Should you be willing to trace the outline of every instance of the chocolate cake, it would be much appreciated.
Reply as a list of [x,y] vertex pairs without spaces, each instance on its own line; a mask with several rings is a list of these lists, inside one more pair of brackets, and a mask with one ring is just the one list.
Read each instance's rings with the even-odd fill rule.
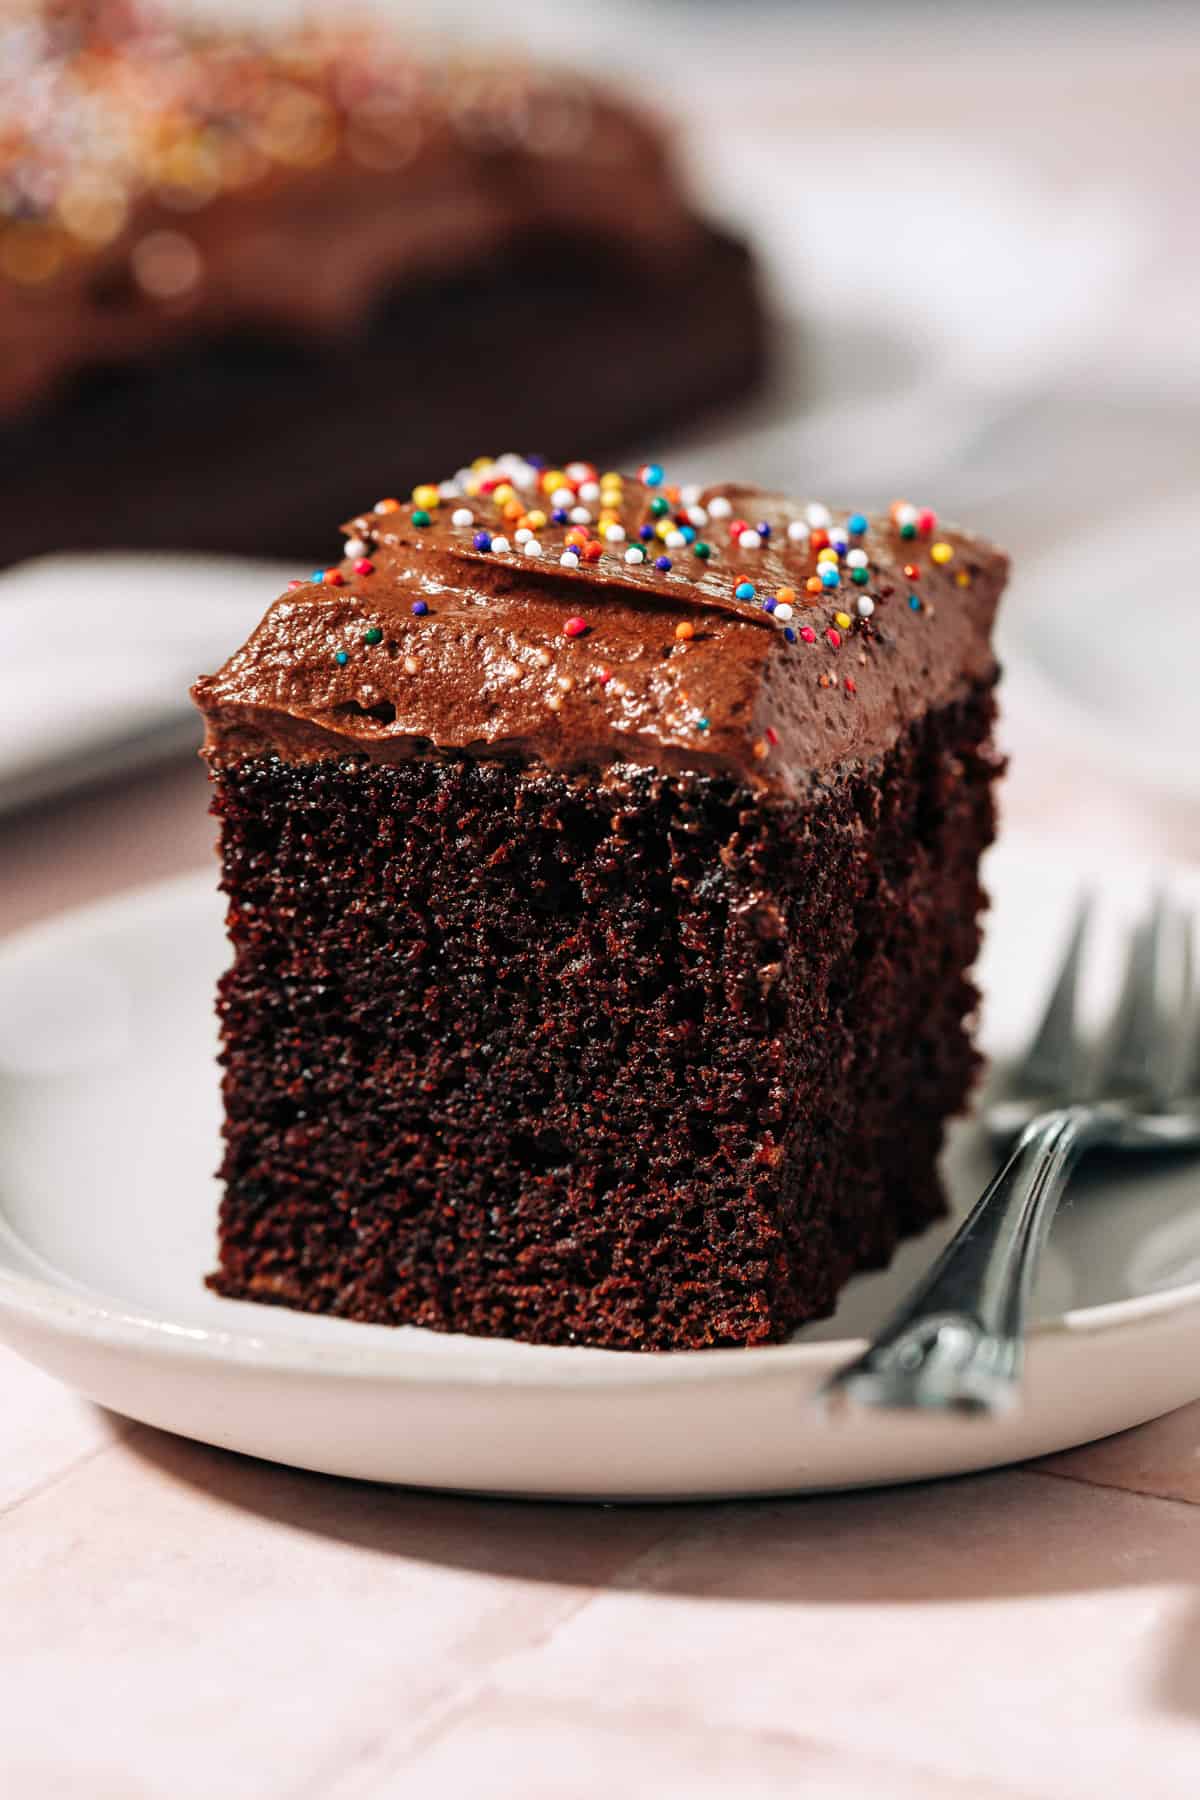
[[943,1208],[936,1164],[945,1120],[964,1105],[976,1063],[969,1036],[980,909],[979,859],[992,834],[993,617],[1007,569],[1004,554],[906,503],[871,519],[740,487],[676,488],[649,466],[636,479],[506,456],[355,517],[342,562],[294,583],[220,673],[200,680],[234,960],[220,987],[226,1121],[218,1292],[347,1318],[632,1350],[778,1341],[828,1309],[854,1270],[877,1265]]
[[328,523],[359,504],[381,466],[410,483],[436,458],[451,467],[475,431],[514,431],[548,444],[584,429],[595,446],[616,448],[744,392],[760,370],[765,332],[751,262],[744,248],[695,216],[658,127],[589,80],[517,57],[430,55],[376,23],[303,28],[267,38],[175,21],[130,0],[14,0],[0,34],[0,566],[48,550],[124,546],[329,556]]

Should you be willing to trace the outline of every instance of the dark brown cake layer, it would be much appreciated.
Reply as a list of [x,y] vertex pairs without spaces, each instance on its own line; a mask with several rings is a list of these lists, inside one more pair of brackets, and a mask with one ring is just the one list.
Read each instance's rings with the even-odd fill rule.
[[599,779],[469,759],[370,763],[354,756],[291,762],[269,754],[223,759],[215,775],[235,961],[221,988],[227,1122],[218,1288],[222,1293],[357,1318],[559,1343],[678,1349],[778,1340],[829,1308],[850,1272],[886,1260],[900,1234],[918,1229],[941,1208],[935,1165],[944,1118],[962,1106],[975,1064],[967,1031],[979,908],[978,857],[992,834],[991,677],[914,720],[873,764],[819,782],[802,804],[770,805],[730,778],[614,766]]
[[[334,521],[355,511],[383,468],[402,491],[434,467],[454,467],[465,443],[516,436],[531,444],[571,443],[582,425],[602,455],[738,398],[756,384],[764,366],[766,334],[752,263],[741,245],[709,232],[694,251],[667,269],[634,269],[593,253],[580,241],[526,247],[511,259],[450,278],[426,279],[391,294],[356,332],[334,344],[249,331],[166,349],[152,359],[110,363],[74,377],[45,407],[0,426],[0,566],[51,550],[188,548],[328,561],[339,549]],[[621,346],[599,380],[561,380],[559,370],[587,368],[598,343]],[[552,319],[554,351],[513,361],[512,347],[540,339]]]

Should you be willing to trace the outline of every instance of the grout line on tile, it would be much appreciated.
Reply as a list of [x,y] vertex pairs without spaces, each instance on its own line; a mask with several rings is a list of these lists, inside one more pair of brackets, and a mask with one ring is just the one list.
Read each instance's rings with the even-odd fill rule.
[[1195,1510],[1200,1504],[1200,1496],[1195,1501],[1179,1494],[1165,1494],[1155,1490],[1063,1470],[1024,1464],[1017,1472],[1044,1479],[1070,1482],[1078,1486],[1092,1487],[1104,1491],[1121,1493],[1166,1504]]
[[0,1523],[10,1520],[21,1508],[52,1491],[76,1472],[116,1447],[123,1441],[129,1428],[125,1421],[112,1427],[112,1435],[102,1442],[90,1447],[16,1497],[0,1506]]

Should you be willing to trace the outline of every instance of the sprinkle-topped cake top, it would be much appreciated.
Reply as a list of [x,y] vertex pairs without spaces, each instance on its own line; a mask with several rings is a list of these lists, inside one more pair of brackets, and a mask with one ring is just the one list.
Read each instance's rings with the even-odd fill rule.
[[196,690],[216,756],[273,746],[286,755],[310,756],[352,747],[388,759],[430,752],[529,757],[554,767],[601,767],[623,762],[720,770],[789,794],[847,762],[885,751],[908,720],[993,671],[989,632],[1008,564],[1000,551],[941,523],[932,509],[898,501],[885,516],[798,502],[738,484],[678,486],[655,464],[627,477],[575,460],[558,466],[512,454],[478,460],[449,480],[420,484],[406,500],[386,496],[348,525],[344,561],[292,583],[241,652]]
[[0,414],[18,409],[75,367],[114,356],[134,356],[215,320],[273,323],[306,334],[343,331],[371,305],[382,281],[450,268],[550,234],[597,239],[614,255],[670,260],[698,230],[673,177],[661,138],[644,120],[589,83],[498,52],[450,56],[414,48],[408,37],[364,19],[252,33],[174,19],[145,0],[10,0],[0,34]]

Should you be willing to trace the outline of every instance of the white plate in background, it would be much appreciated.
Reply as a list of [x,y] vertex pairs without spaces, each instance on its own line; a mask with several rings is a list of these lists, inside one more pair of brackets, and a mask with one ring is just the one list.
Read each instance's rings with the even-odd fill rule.
[[[631,1499],[776,1492],[908,1480],[965,1471],[1059,1449],[1151,1418],[1200,1394],[1200,1161],[1110,1164],[1080,1178],[1055,1231],[1040,1284],[1024,1408],[996,1422],[868,1416],[829,1420],[811,1404],[822,1377],[854,1351],[934,1251],[944,1227],[906,1244],[890,1271],[853,1280],[836,1314],[783,1347],[677,1354],[614,1354],[367,1326],[219,1299],[201,1285],[213,1261],[219,1116],[211,986],[225,958],[220,903],[207,875],[127,896],[8,941],[0,950],[0,1338],[74,1388],[131,1417],[238,1451],[336,1474],[427,1486],[528,1495]],[[992,854],[988,879],[996,901],[982,970],[988,1047],[1002,1053],[1026,1032],[1084,874],[1073,864],[1015,843]],[[1147,871],[1105,872],[1101,929],[1090,968],[1089,999],[1098,1007],[1113,976],[1122,921],[1136,911],[1151,883]],[[960,1126],[947,1159],[948,1184],[958,1208],[975,1198],[992,1164],[981,1132]],[[1200,900],[1200,878],[1177,877],[1181,898]]]

